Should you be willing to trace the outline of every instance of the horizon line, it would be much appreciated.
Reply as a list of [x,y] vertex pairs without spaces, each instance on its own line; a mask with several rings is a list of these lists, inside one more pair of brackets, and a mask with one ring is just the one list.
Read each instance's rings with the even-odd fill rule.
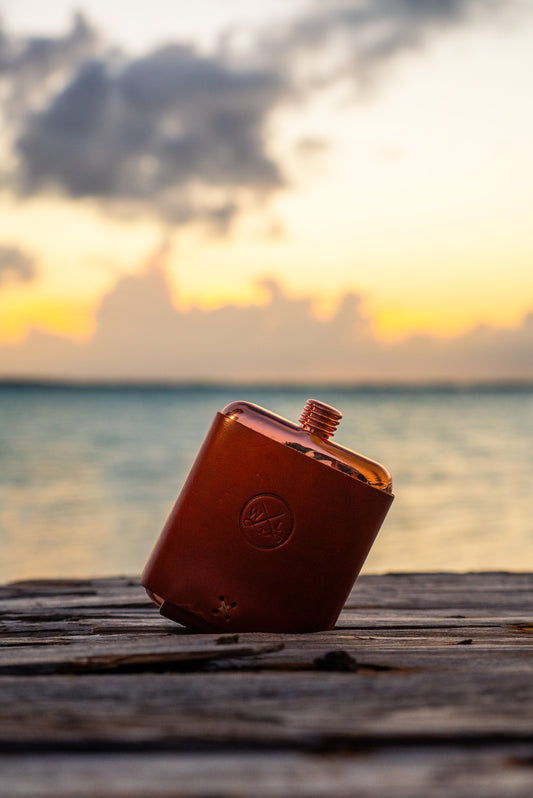
[[430,380],[360,380],[303,381],[269,380],[262,381],[241,379],[237,380],[183,379],[96,378],[34,377],[22,377],[0,376],[0,389],[120,390],[217,391],[231,390],[236,388],[251,390],[278,390],[290,392],[314,389],[340,391],[448,391],[452,392],[461,391],[520,390],[528,391],[533,390],[533,379],[504,379],[494,378],[483,380],[448,379]]

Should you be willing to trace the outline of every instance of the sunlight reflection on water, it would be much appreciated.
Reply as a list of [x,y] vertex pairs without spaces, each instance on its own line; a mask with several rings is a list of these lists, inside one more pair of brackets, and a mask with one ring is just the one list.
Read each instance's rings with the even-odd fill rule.
[[115,389],[5,388],[0,389],[0,537],[1,542],[0,581],[31,577],[59,577],[140,573],[215,413],[233,399],[248,399],[297,422],[306,399],[312,396],[337,406],[345,416],[334,440],[385,464],[393,476],[396,499],[365,565],[366,572],[444,570],[533,570],[533,493],[529,484],[533,466],[533,390],[427,390],[256,389]]

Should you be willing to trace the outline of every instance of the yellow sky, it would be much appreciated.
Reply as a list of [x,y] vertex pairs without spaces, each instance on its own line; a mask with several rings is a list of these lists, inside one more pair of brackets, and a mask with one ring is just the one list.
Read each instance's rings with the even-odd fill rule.
[[[0,242],[17,246],[36,256],[38,275],[32,282],[5,282],[0,289],[0,342],[22,338],[31,327],[81,337],[90,335],[98,302],[122,274],[139,272],[164,239],[168,241],[166,264],[177,306],[215,307],[228,303],[261,303],[265,298],[259,284],[264,277],[274,277],[291,297],[312,295],[323,314],[348,290],[362,295],[380,337],[399,338],[419,331],[440,335],[456,334],[480,323],[513,328],[533,306],[533,106],[529,100],[533,60],[533,17],[531,13],[518,22],[470,24],[441,34],[415,52],[407,52],[378,76],[374,85],[359,94],[344,80],[329,91],[315,92],[299,105],[286,103],[270,116],[268,148],[287,175],[287,186],[256,207],[249,207],[229,234],[217,237],[196,225],[169,228],[147,214],[120,219],[93,201],[43,196],[20,202],[6,192],[1,197]],[[301,139],[323,140],[327,146],[297,150]],[[0,4],[9,24],[11,3]],[[106,34],[120,38],[111,23]]]

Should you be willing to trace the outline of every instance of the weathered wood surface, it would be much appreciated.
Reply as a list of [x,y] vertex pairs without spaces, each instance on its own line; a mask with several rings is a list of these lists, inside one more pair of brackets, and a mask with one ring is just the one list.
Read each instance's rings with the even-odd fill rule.
[[107,796],[234,796],[393,796],[476,796],[506,798],[533,796],[533,574],[494,573],[361,576],[334,632],[301,635],[195,635],[160,617],[134,578],[14,583],[0,588],[0,796],[28,796],[32,798]]

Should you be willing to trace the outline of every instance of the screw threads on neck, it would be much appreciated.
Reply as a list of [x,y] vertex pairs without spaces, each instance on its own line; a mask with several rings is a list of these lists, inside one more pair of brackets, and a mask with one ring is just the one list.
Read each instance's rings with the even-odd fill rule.
[[334,408],[321,402],[313,400],[308,400],[305,406],[299,421],[300,425],[303,429],[324,439],[332,437],[343,415]]

